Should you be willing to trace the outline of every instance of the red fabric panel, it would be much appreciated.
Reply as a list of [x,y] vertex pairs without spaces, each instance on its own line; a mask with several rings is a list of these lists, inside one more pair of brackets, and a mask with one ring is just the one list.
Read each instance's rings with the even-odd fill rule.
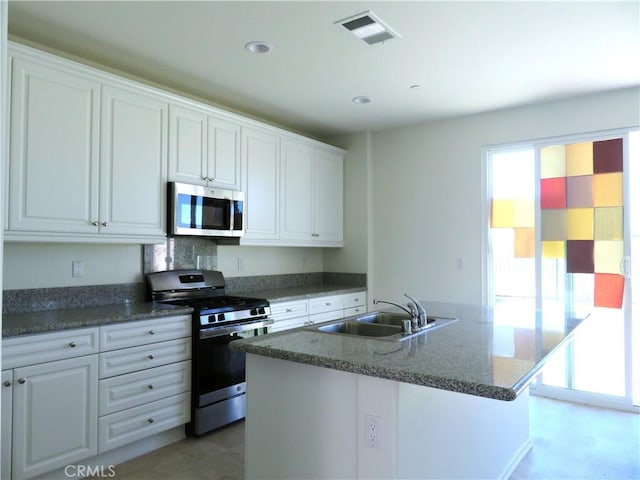
[[562,209],[566,208],[566,177],[559,178],[553,178],[541,179],[540,204],[542,209]]
[[624,288],[624,276],[615,274],[595,274],[594,291],[594,307],[622,308]]

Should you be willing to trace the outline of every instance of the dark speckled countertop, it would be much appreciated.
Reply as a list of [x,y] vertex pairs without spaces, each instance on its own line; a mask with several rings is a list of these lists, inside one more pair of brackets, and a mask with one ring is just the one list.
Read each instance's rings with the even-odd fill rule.
[[192,313],[191,308],[144,302],[137,303],[124,303],[112,305],[72,309],[55,310],[36,312],[4,315],[2,319],[2,338],[22,335],[44,333],[52,331],[103,325],[136,320],[140,320]]
[[398,342],[383,341],[370,338],[318,332],[306,327],[233,342],[231,347],[249,353],[328,368],[501,400],[514,400],[528,385],[554,352],[570,340],[583,319],[515,309],[499,309],[493,310],[478,306],[432,302],[424,302],[430,315],[457,318],[458,320],[442,327]]
[[[2,320],[2,337],[42,333],[59,330],[92,326],[97,326],[126,321],[139,320],[186,313],[192,313],[190,308],[145,302],[133,302],[94,307],[53,310],[14,314],[4,314]],[[326,286],[300,287],[238,292],[233,294],[238,295],[266,298],[272,302],[283,301],[354,292],[365,290],[363,287]]]

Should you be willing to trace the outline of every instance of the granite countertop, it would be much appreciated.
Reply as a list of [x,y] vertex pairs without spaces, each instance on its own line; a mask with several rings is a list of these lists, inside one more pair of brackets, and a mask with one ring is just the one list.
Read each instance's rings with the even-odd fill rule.
[[149,302],[141,302],[137,303],[122,303],[118,304],[85,308],[53,310],[36,312],[2,315],[2,338],[15,336],[42,333],[60,330],[96,326],[136,320],[142,320],[174,315],[191,314],[192,309],[187,307],[180,307]]
[[[97,326],[126,321],[141,320],[170,315],[190,314],[193,310],[188,307],[181,307],[149,302],[134,302],[84,308],[65,309],[2,315],[2,338],[22,335],[35,334],[67,329]],[[255,291],[246,291],[235,293],[237,295],[265,298],[272,302],[304,299],[328,295],[355,292],[367,289],[364,287],[326,286],[284,288]]]
[[458,320],[442,327],[398,342],[381,341],[376,339],[319,332],[305,327],[232,342],[232,348],[254,354],[354,373],[507,401],[513,400],[524,390],[546,362],[551,354],[571,338],[584,318],[567,318],[556,315],[532,311],[492,309],[479,306],[433,302],[423,302],[430,316],[454,317]]
[[335,295],[362,291],[366,291],[366,287],[356,287],[327,285],[315,286],[272,289],[265,290],[245,291],[241,292],[240,295],[267,299],[271,302],[276,302],[297,300],[306,299],[330,295]]

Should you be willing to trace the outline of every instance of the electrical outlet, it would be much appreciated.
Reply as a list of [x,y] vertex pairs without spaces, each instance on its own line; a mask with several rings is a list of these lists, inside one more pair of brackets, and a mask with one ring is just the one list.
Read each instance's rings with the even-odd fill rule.
[[84,261],[80,260],[75,260],[73,261],[72,262],[72,277],[83,277],[84,275]]
[[380,448],[381,438],[381,432],[380,427],[381,421],[380,417],[374,415],[367,414],[365,417],[365,445],[375,448]]

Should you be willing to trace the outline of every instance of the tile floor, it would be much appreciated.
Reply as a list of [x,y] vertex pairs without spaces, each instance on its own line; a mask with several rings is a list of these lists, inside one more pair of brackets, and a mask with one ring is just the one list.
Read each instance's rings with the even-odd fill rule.
[[[538,480],[601,479],[615,480],[640,479],[640,415],[585,406],[532,396],[530,413],[533,448],[527,455],[512,474],[510,480],[534,479]],[[240,422],[198,439],[187,439],[117,466],[115,480],[199,480],[231,480],[243,478],[244,438],[244,424]]]

